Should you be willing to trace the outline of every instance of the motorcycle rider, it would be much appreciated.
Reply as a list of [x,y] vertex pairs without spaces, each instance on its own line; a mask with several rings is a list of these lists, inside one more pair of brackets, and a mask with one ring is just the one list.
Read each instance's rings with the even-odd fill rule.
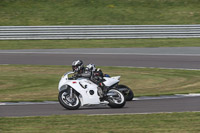
[[99,67],[97,70],[94,64],[89,64],[88,66],[87,64],[86,70],[87,68],[90,72],[91,71],[92,74],[90,80],[99,86],[102,91],[101,91],[103,94],[103,96],[101,97],[105,98],[108,90],[108,86],[107,88],[103,82],[105,81],[103,77],[104,77],[104,75],[101,69]]
[[76,60],[78,61],[74,61],[72,64],[72,68],[73,72],[78,73],[74,76],[79,77],[89,78],[92,82],[93,82],[99,86],[103,92],[104,95],[103,95],[105,98],[108,88],[103,84],[104,80],[103,77],[103,73],[99,67],[97,70],[94,64],[88,64],[85,68],[82,60]]
[[82,60],[77,60],[73,62],[72,65],[72,69],[74,73],[75,71],[75,76],[77,77],[81,77],[90,78],[91,76],[91,72],[90,71],[86,71],[86,69],[85,68]]
[[89,64],[86,66],[86,70],[90,71],[91,73],[91,80],[92,80],[97,84],[101,84],[98,82],[103,82],[104,81],[103,77],[104,77],[103,73],[99,67],[97,70],[94,64]]

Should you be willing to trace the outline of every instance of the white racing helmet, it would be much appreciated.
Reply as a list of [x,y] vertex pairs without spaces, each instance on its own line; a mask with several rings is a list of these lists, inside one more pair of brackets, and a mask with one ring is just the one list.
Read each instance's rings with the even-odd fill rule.
[[96,69],[95,64],[88,64],[86,67],[88,70],[95,71]]
[[84,65],[82,60],[77,60],[72,63],[72,68],[73,72],[78,72],[84,68]]

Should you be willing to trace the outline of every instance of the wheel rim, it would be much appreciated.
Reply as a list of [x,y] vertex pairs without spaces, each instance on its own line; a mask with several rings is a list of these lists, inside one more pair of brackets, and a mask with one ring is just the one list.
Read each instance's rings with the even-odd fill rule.
[[110,99],[113,103],[118,104],[122,104],[124,101],[124,96],[119,92],[115,90],[110,90],[109,92],[115,93],[115,95],[113,96],[109,96],[109,101]]
[[79,104],[79,100],[77,96],[74,94],[73,93],[73,97],[69,97],[71,96],[66,92],[63,92],[61,96],[62,101],[67,105],[73,107],[78,105]]

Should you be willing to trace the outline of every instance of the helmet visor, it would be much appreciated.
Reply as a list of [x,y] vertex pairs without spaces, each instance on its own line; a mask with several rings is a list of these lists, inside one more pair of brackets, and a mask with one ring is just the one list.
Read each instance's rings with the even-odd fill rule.
[[79,71],[78,70],[78,67],[76,66],[72,66],[72,70],[75,72]]

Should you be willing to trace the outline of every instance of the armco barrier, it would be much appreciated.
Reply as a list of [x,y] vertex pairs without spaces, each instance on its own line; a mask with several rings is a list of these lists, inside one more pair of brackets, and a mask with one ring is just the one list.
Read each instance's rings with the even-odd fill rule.
[[199,38],[200,36],[200,25],[77,25],[71,26],[0,26],[0,40],[12,40],[33,39],[118,39],[125,38],[123,39],[140,38]]

